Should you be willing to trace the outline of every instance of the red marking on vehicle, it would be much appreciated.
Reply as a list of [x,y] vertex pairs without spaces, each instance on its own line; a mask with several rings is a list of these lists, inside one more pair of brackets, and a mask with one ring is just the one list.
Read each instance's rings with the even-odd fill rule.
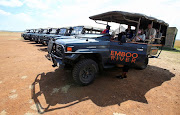
[[138,58],[138,54],[136,53],[127,52],[123,52],[119,51],[120,52],[116,51],[111,51],[111,60],[114,60],[119,61],[117,60],[122,61],[128,62],[135,63],[137,58]]

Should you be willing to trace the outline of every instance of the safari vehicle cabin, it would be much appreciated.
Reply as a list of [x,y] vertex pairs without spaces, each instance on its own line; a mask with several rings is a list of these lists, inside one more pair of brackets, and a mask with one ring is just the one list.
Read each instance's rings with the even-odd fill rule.
[[[121,28],[121,24],[125,24],[126,25],[135,27],[135,30],[132,30],[133,35],[131,36],[133,37],[129,38],[126,32],[122,32],[118,34],[118,37],[111,36],[111,41],[118,42],[123,42],[137,44],[148,44],[149,47],[147,52],[149,52],[150,56],[157,54],[158,52],[159,47],[161,47],[161,48],[165,45],[165,41],[167,28],[169,25],[165,22],[156,18],[142,14],[138,13],[132,13],[121,11],[112,11],[108,12],[88,17],[98,23],[98,21],[103,21],[107,22],[107,26],[109,22],[112,22],[120,24],[119,28],[120,26]],[[149,38],[148,37],[146,34],[148,34],[147,29],[148,31],[148,25],[151,25],[153,29],[154,31],[155,29],[155,34],[153,37]],[[138,42],[136,38],[138,35],[139,30],[143,31],[143,34],[145,34],[145,38],[144,40],[139,41]],[[152,33],[150,30],[149,33]],[[139,50],[141,50],[140,48]]]

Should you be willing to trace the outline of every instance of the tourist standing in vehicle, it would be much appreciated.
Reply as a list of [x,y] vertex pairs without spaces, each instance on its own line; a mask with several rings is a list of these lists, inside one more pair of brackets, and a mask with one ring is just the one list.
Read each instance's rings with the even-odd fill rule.
[[110,27],[111,26],[107,25],[105,30],[101,32],[103,33],[101,34],[107,34],[108,33],[109,34]]
[[150,39],[155,38],[156,32],[156,31],[153,27],[152,29],[152,24],[148,24],[148,29],[146,31],[146,39],[152,40]]
[[162,37],[162,33],[158,30],[160,29],[155,30],[157,31],[155,38],[161,38]]

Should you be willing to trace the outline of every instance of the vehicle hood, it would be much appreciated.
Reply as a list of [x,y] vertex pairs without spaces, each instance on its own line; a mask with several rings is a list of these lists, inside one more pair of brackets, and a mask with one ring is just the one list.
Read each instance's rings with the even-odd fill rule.
[[[67,45],[68,44],[75,44],[86,43],[99,42],[98,40],[94,39],[78,38],[73,38],[69,39],[58,39],[54,42],[57,44]],[[70,36],[69,35],[69,37],[70,37]]]

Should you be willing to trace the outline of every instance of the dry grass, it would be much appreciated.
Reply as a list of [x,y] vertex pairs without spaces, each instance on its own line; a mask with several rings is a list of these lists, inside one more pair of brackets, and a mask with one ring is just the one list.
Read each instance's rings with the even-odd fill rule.
[[22,39],[21,36],[21,32],[12,32],[0,31],[0,39],[3,40],[1,39],[15,40],[21,40]]
[[12,32],[0,31],[0,36],[13,36],[20,35],[22,33],[20,32]]
[[180,40],[176,40],[175,43],[175,48],[179,49],[180,51]]

